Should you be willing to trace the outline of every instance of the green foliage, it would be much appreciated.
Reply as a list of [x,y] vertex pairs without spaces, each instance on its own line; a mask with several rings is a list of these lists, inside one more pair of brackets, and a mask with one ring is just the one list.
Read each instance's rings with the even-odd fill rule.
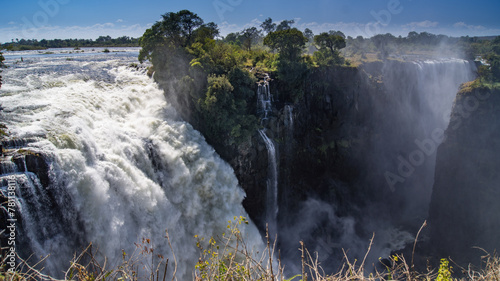
[[[139,41],[140,45],[142,48],[139,55],[139,59],[141,62],[148,58],[151,61],[157,52],[164,48],[173,49],[181,47],[185,47],[194,42],[193,37],[200,41],[200,37],[205,37],[216,36],[218,32],[216,25],[212,23],[205,26],[203,24],[203,20],[195,14],[187,10],[182,10],[176,13],[170,12],[162,15],[162,21],[156,22],[151,28],[146,30],[144,34]],[[196,32],[198,27],[202,27],[202,30]]]
[[318,35],[314,36],[314,42],[320,50],[323,49],[328,49],[333,54],[337,49],[337,51],[343,48],[345,48],[346,44],[345,38],[341,33],[333,31],[328,32],[330,33],[324,32]]
[[276,69],[277,58],[278,56],[269,52],[265,50],[254,50],[250,52],[249,53],[249,60],[251,61],[251,65],[252,67],[256,67],[264,71],[264,72],[268,72],[275,71]]
[[292,28],[290,27],[296,22],[293,20],[282,20],[278,26],[277,24],[276,31],[288,30]]
[[268,46],[274,50],[278,50],[281,59],[290,60],[294,60],[299,59],[301,55],[307,39],[302,32],[295,28],[290,29],[279,30],[274,32],[269,33],[264,39],[264,44]]
[[[478,67],[478,71],[479,77],[481,82],[486,83],[491,83],[500,82],[500,35],[490,42],[483,42],[481,45],[483,46],[482,50],[484,51],[483,58],[486,59],[487,63],[486,65],[482,65]],[[476,43],[476,47],[478,46]]]
[[238,46],[242,48],[247,51],[251,51],[253,47],[261,45],[262,39],[262,30],[258,30],[255,26],[250,28],[247,28],[240,32],[228,34],[224,39],[224,42],[227,43]]
[[288,96],[284,97],[285,101],[298,101],[303,95],[303,89],[304,81],[307,70],[307,66],[301,56],[306,43],[309,40],[304,36],[302,32],[295,28],[290,28],[269,33],[264,39],[264,44],[275,50],[278,50],[279,54],[276,65],[277,69],[277,78],[283,82],[283,87]]
[[295,60],[290,60],[282,59],[280,55],[277,65],[277,78],[284,83],[282,86],[287,96],[279,97],[285,100],[285,102],[291,102],[295,103],[302,98],[304,93],[303,90],[304,84],[307,74],[307,65],[302,58]]
[[[237,68],[236,68],[227,75],[217,76],[213,74],[208,76],[208,82],[207,91],[204,98],[199,99],[199,105],[201,116],[203,120],[203,130],[207,138],[220,144],[229,145],[240,143],[248,138],[256,128],[257,121],[256,116],[248,112],[248,106],[247,101],[254,95],[253,91],[248,85],[254,81],[249,77],[249,73]],[[236,88],[231,84],[230,79],[237,86]]]
[[249,51],[250,51],[252,46],[252,42],[260,38],[261,34],[261,30],[259,30],[255,27],[251,27],[244,30],[243,29],[242,36],[242,40],[243,38],[242,44],[245,49]]
[[312,30],[308,28],[307,27],[304,31],[304,35],[308,40],[308,42],[313,42],[314,40],[314,34]]
[[389,55],[391,53],[395,50],[391,49],[393,48],[393,44],[392,43],[395,39],[395,38],[392,34],[388,33],[383,35],[381,34],[377,35],[371,38],[371,40],[379,52],[377,56],[381,59],[386,59]]
[[270,17],[263,21],[264,22],[260,25],[266,33],[270,33],[275,31],[276,29],[276,24],[274,23],[273,22],[271,18]]
[[328,66],[336,64],[344,64],[344,59],[340,56],[339,50],[345,48],[346,46],[345,36],[341,32],[337,31],[332,31],[328,32],[324,32],[318,35],[314,36],[314,42],[319,50],[314,53],[314,61],[320,66]]
[[195,14],[185,10],[177,13],[164,13],[162,20],[156,23],[144,33],[140,40],[142,48],[139,55],[141,61],[148,59],[152,62],[155,73],[154,78],[164,90],[169,99],[181,113],[184,118],[202,132],[209,142],[215,146],[228,146],[240,143],[248,139],[257,127],[257,119],[255,115],[255,78],[246,68],[248,60],[253,56],[257,58],[256,63],[265,64],[271,54],[264,55],[258,51],[250,51],[253,41],[260,38],[260,31],[255,28],[246,29],[242,34],[238,33],[232,38],[239,44],[215,40],[219,33],[217,27],[214,23],[203,24],[202,20]]
[[500,82],[500,55],[494,52],[491,52],[493,53],[488,54],[486,58],[487,60],[490,65],[489,72],[489,76],[490,74],[489,80],[493,82]]
[[195,61],[200,63],[204,70],[208,74],[215,74],[219,75],[226,74],[234,68],[234,67],[241,66],[246,59],[240,48],[236,46],[213,40],[204,42],[206,44],[196,43],[185,49],[195,58],[191,61],[191,65]]

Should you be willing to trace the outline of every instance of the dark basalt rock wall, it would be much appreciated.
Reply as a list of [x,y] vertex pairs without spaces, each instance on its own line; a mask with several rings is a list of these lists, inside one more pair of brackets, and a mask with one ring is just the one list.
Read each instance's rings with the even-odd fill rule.
[[472,247],[480,247],[489,252],[500,249],[500,99],[500,90],[493,91],[486,88],[463,90],[458,94],[453,109],[451,121],[446,132],[446,139],[440,146],[437,153],[435,180],[430,209],[429,218],[431,234],[430,246],[438,256],[449,257],[460,263],[474,262],[478,266],[480,261],[479,257],[486,253]]

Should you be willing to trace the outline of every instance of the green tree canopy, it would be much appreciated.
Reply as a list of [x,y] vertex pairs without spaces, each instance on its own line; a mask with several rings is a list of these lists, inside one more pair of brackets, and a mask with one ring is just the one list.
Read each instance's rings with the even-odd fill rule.
[[279,30],[269,33],[264,39],[264,44],[279,52],[277,67],[277,75],[280,80],[284,82],[282,86],[285,90],[286,96],[282,96],[282,100],[295,102],[303,96],[303,83],[307,69],[307,67],[302,58],[302,53],[306,43],[307,39],[302,32],[295,28],[290,28],[292,29]]
[[396,37],[389,33],[385,34],[379,34],[374,36],[370,39],[373,44],[377,49],[379,52],[379,58],[383,59],[387,58],[392,51],[393,46],[396,41]]
[[292,28],[291,25],[292,25],[296,22],[293,20],[282,20],[279,25],[276,27],[276,31],[288,30]]
[[338,31],[329,31],[328,33],[324,32],[318,35],[314,36],[314,42],[318,50],[314,54],[314,58],[318,65],[323,66],[328,66],[334,64],[339,64],[343,63],[343,59],[340,55],[339,50],[346,47],[346,43],[345,36],[342,32]]
[[256,27],[253,27],[243,30],[241,37],[242,35],[243,41],[243,47],[249,51],[251,50],[252,42],[253,42],[260,37],[261,37],[261,33],[262,31],[257,29]]
[[269,33],[264,39],[264,44],[274,50],[278,50],[280,57],[285,59],[292,60],[299,58],[307,41],[307,39],[300,30],[294,28],[290,29],[281,30]]
[[139,55],[139,59],[141,62],[151,58],[157,48],[163,48],[168,47],[172,48],[185,47],[193,43],[193,34],[197,28],[202,27],[210,30],[212,36],[216,36],[218,32],[216,25],[212,23],[203,26],[203,20],[195,14],[187,10],[182,10],[176,13],[170,12],[162,15],[162,20],[154,24],[151,28],[146,30],[140,40],[140,44],[142,48]]
[[194,43],[195,42],[204,42],[207,40],[211,40],[219,36],[220,34],[217,24],[210,22],[211,23],[204,24],[194,31],[192,35]]
[[314,42],[320,50],[323,49],[329,49],[332,55],[337,51],[341,49],[346,47],[346,43],[345,38],[341,32],[330,31],[329,33],[325,32],[322,33],[318,35],[314,36]]
[[304,35],[308,40],[308,42],[313,42],[314,38],[314,34],[312,30],[308,28],[307,27],[304,31]]
[[269,17],[260,25],[265,32],[268,33],[274,32],[276,29],[276,24],[274,23],[273,22],[271,18]]

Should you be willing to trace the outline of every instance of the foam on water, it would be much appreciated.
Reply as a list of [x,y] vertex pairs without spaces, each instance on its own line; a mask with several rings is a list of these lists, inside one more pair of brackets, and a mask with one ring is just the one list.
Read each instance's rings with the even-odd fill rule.
[[[162,92],[143,70],[127,67],[135,60],[136,52],[126,54],[95,54],[68,58],[63,56],[34,55],[20,63],[13,65],[3,73],[4,84],[0,93],[0,102],[4,108],[2,116],[13,137],[24,138],[36,136],[41,138],[38,142],[29,144],[31,150],[43,153],[49,161],[51,184],[47,189],[38,191],[39,196],[49,192],[56,202],[51,203],[59,210],[60,218],[49,217],[55,213],[44,213],[40,206],[29,206],[37,201],[24,200],[26,208],[31,208],[31,213],[23,209],[23,218],[26,223],[24,236],[30,237],[30,248],[38,255],[53,254],[46,267],[53,273],[60,272],[68,265],[74,250],[71,246],[92,242],[112,261],[117,262],[122,258],[122,249],[131,254],[143,238],[150,238],[156,247],[155,253],[170,256],[164,229],[168,229],[179,264],[177,276],[189,278],[199,255],[193,236],[198,235],[206,237],[221,235],[232,216],[247,215],[241,204],[244,195],[230,166],[222,160],[205,141],[202,135],[185,122],[178,120],[174,110],[165,100]],[[250,245],[261,246],[261,238],[252,224],[244,230]],[[65,228],[55,235],[49,230],[45,236],[33,232],[46,228]],[[33,189],[36,185],[31,184],[28,188]]]

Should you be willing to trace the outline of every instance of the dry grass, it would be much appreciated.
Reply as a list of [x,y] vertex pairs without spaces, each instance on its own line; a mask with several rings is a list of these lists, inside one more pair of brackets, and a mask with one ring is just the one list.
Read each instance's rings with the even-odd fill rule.
[[[306,281],[362,281],[391,280],[426,281],[430,280],[443,281],[457,280],[451,277],[447,261],[438,269],[428,270],[424,273],[415,271],[413,265],[413,259],[409,262],[401,255],[394,255],[389,258],[389,264],[384,264],[385,270],[381,271],[369,272],[365,271],[365,262],[371,247],[371,243],[364,258],[359,264],[357,260],[351,261],[344,251],[344,262],[340,270],[333,274],[328,274],[324,271],[318,258],[318,253],[310,253],[301,241],[300,253],[302,262],[302,271],[293,277],[284,275],[284,266],[281,262],[271,238],[267,236],[267,246],[265,251],[258,253],[248,248],[239,231],[240,225],[247,223],[246,218],[240,218],[229,224],[228,233],[216,238],[210,238],[207,243],[203,238],[198,238],[197,246],[200,250],[200,258],[193,272],[192,279],[196,281],[234,281],[238,280],[281,281],[301,280]],[[97,259],[98,251],[91,244],[71,261],[71,266],[66,272],[64,280],[76,280],[80,281],[99,280],[148,280],[152,281],[167,280],[179,280],[176,276],[177,261],[173,254],[173,265],[169,269],[169,260],[159,255],[153,256],[153,249],[149,239],[143,239],[142,243],[137,245],[137,251],[130,255],[123,253],[123,259],[119,265],[112,268],[108,267],[107,259]],[[29,262],[21,259],[14,273],[5,272],[6,258],[1,262],[0,281],[7,280],[58,280],[42,273],[44,269],[39,267],[44,260],[30,267]],[[500,281],[500,258],[496,255],[486,254],[483,258],[483,269],[464,268],[458,267],[465,276],[463,280]],[[168,233],[166,231],[166,239],[172,250]],[[142,276],[139,276],[139,268],[142,268]]]

